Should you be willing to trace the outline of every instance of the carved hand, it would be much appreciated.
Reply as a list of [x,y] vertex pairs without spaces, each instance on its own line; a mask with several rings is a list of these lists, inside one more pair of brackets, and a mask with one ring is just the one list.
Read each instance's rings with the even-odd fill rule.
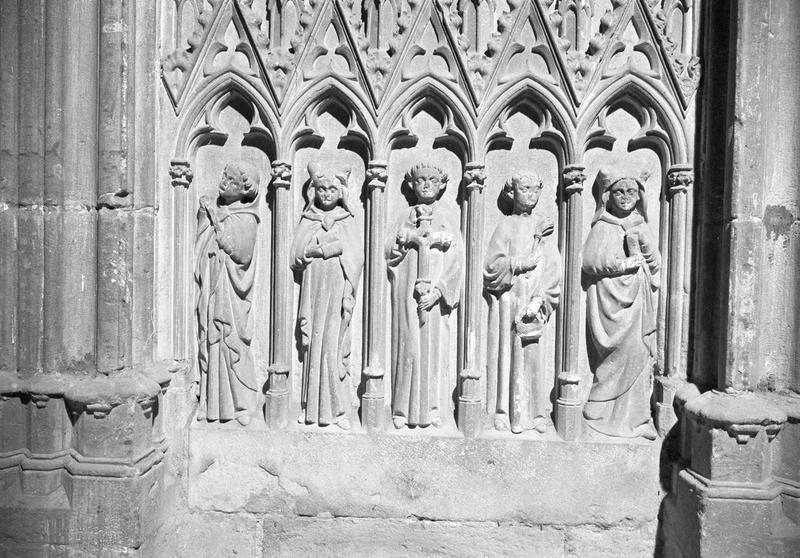
[[306,247],[305,252],[305,256],[308,258],[323,258],[323,251],[322,247],[318,244],[313,244]]
[[440,232],[432,234],[432,246],[440,249],[444,251],[448,250],[452,243],[453,237],[451,233],[445,232]]
[[539,297],[534,297],[526,306],[524,313],[524,317],[531,320],[535,319],[538,315],[543,306],[543,300]]
[[624,271],[632,272],[636,271],[645,264],[644,258],[641,254],[637,254],[623,260],[622,265]]
[[212,206],[213,202],[212,198],[208,195],[204,195],[200,197],[199,202],[201,208],[206,209],[207,209]]
[[542,257],[541,253],[537,251],[537,252],[528,256],[523,258],[519,258],[517,262],[517,273],[524,273],[530,271],[534,269],[540,264]]
[[427,311],[431,308],[438,302],[442,295],[438,288],[434,287],[426,294],[420,297],[418,304],[418,308],[423,311]]

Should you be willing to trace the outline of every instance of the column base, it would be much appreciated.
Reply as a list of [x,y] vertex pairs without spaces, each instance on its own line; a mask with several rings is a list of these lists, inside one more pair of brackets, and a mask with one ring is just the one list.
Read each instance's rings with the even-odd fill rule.
[[475,438],[481,433],[483,422],[482,401],[478,398],[471,398],[459,396],[458,413],[458,428],[466,438]]
[[382,395],[370,394],[366,394],[362,397],[361,416],[363,426],[369,433],[383,431],[385,423],[385,399]]
[[264,413],[267,426],[272,429],[282,429],[287,427],[289,422],[289,392],[287,390],[280,392],[267,392],[266,397],[265,409]]
[[578,402],[562,400],[558,399],[555,405],[555,427],[558,434],[566,441],[574,441],[578,439],[582,431],[582,424],[583,420],[582,413],[582,405]]

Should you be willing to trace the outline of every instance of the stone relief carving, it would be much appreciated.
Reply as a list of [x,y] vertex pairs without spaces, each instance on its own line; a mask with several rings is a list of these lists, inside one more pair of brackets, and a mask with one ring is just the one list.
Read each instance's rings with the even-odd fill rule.
[[499,223],[490,240],[485,260],[484,281],[486,289],[491,295],[489,311],[499,313],[500,331],[489,331],[489,354],[497,360],[488,364],[496,368],[497,390],[494,425],[496,430],[508,430],[517,433],[530,429],[543,433],[549,420],[550,410],[549,398],[552,381],[544,376],[542,365],[543,357],[539,342],[544,328],[559,303],[561,276],[560,257],[551,239],[554,227],[551,220],[534,212],[544,185],[540,177],[533,175],[516,175],[505,184],[503,193],[513,204],[513,211]]
[[349,412],[350,402],[348,379],[352,373],[350,368],[351,322],[359,282],[364,262],[362,233],[348,205],[348,186],[349,170],[332,178],[325,176],[317,165],[310,164],[308,170],[311,178],[308,190],[308,202],[296,230],[292,251],[292,268],[302,276],[298,321],[302,349],[303,371],[300,423],[325,425],[334,424],[345,430],[350,428]]
[[611,436],[656,438],[656,432],[651,419],[650,402],[654,364],[658,288],[661,259],[656,240],[649,229],[643,182],[634,178],[611,176],[606,171],[601,178],[601,194],[588,238],[584,246],[582,267],[587,295],[587,350],[594,380],[584,411],[585,422],[594,430]]
[[406,176],[406,185],[413,190],[415,203],[393,228],[389,236],[386,252],[391,284],[392,318],[391,336],[392,350],[392,414],[394,427],[441,425],[440,393],[448,386],[440,385],[444,370],[448,369],[447,359],[451,313],[458,303],[464,278],[464,248],[457,222],[439,206],[438,201],[447,185],[448,177],[444,171],[435,166],[422,163],[411,168]]
[[221,421],[236,420],[243,425],[249,424],[256,405],[257,382],[254,363],[250,351],[251,336],[250,311],[255,274],[254,251],[259,220],[257,199],[259,187],[259,171],[246,162],[235,162],[225,166],[219,186],[219,196],[215,201],[207,196],[201,196],[195,250],[195,278],[199,291],[197,302],[198,346],[198,362],[200,374],[200,406],[197,416],[198,420]]
[[[544,428],[554,398],[556,431],[568,441],[580,438],[581,411],[589,378],[602,363],[588,358],[583,340],[582,246],[596,201],[583,192],[583,179],[607,164],[622,173],[645,167],[661,179],[660,189],[648,189],[652,211],[650,251],[664,253],[663,288],[651,293],[657,319],[655,362],[658,378],[685,375],[693,192],[678,170],[691,174],[692,81],[698,78],[694,7],[674,0],[515,0],[507,2],[445,0],[346,2],[335,0],[274,2],[177,0],[167,3],[167,40],[162,75],[176,115],[176,144],[164,166],[170,170],[164,230],[172,233],[172,251],[161,267],[173,288],[158,296],[169,310],[160,315],[160,348],[187,359],[193,349],[192,306],[192,213],[212,160],[243,159],[274,167],[274,182],[260,213],[265,224],[251,253],[270,288],[253,294],[253,358],[269,366],[265,414],[269,428],[286,428],[301,410],[301,423],[344,426],[357,418],[347,414],[356,391],[361,399],[360,424],[368,431],[382,430],[388,405],[396,427],[438,425],[454,411],[464,436],[478,436],[488,415],[497,415],[496,428],[517,431]],[[321,183],[341,185],[328,166],[351,166],[360,195],[347,210],[341,203],[329,211],[357,216],[336,221],[329,230],[311,218],[321,209],[314,196],[304,210],[299,173],[309,160],[324,162],[327,179],[315,169]],[[500,167],[503,177],[519,173],[517,186],[528,185],[530,168],[547,177],[548,204],[531,210],[531,220],[552,219],[551,227],[527,224],[518,238],[511,230],[524,211],[502,217],[492,209],[496,192],[487,196]],[[313,331],[321,297],[344,309],[348,295],[311,288],[333,268],[353,288],[343,262],[361,257],[366,285],[355,314],[320,323],[322,338],[294,339],[295,315]],[[451,177],[447,199],[429,201],[407,182],[411,207],[392,229],[391,217],[402,199],[389,185],[398,183],[406,167],[421,159],[427,162],[409,172],[426,189],[443,190],[446,168]],[[358,238],[334,255],[297,245],[309,227],[337,235],[363,216]],[[503,278],[488,262],[501,257],[491,239],[493,230],[511,252],[542,251],[535,268]],[[539,312],[528,312],[516,297],[528,297],[536,288],[547,292]],[[319,384],[325,359],[334,361],[333,393]],[[333,334],[352,339],[348,371],[345,345],[329,350]],[[346,162],[308,154],[310,149],[354,155]],[[502,327],[486,317],[506,306]],[[672,402],[656,390],[656,397],[669,415]],[[642,164],[643,149],[657,162]],[[530,391],[518,394],[515,381]],[[391,318],[382,310],[391,301]]]

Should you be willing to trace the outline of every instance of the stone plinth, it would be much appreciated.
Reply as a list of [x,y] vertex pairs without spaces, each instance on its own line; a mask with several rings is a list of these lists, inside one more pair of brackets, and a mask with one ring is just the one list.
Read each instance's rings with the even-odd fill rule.
[[658,479],[659,444],[643,442],[563,442],[554,432],[541,439],[501,436],[468,439],[439,435],[417,436],[410,432],[369,435],[361,433],[293,428],[279,432],[254,423],[244,429],[229,425],[192,424],[189,434],[189,467],[188,490],[190,508],[197,510],[297,516],[340,516],[370,518],[423,518],[432,520],[509,522],[531,524],[643,524],[655,518],[660,498]]

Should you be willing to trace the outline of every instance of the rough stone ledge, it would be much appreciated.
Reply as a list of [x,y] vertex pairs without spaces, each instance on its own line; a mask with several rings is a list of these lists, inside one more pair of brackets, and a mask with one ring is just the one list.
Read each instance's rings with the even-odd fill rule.
[[657,522],[653,520],[643,523],[623,522],[613,525],[582,524],[569,526],[482,522],[434,521],[411,519],[345,518],[289,518],[280,516],[239,513],[195,512],[171,517],[171,521],[161,526],[157,535],[142,547],[143,553],[154,558],[200,558],[236,555],[258,557],[335,556],[408,557],[437,556],[468,557],[501,556],[518,557],[545,556],[549,558],[570,557],[638,557],[653,556],[656,540]]
[[242,428],[194,423],[190,426],[188,453],[188,503],[192,509],[229,512],[270,513],[291,516],[313,516],[399,518],[463,521],[504,521],[535,524],[588,524],[609,525],[624,521],[651,521],[657,516],[661,493],[658,476],[660,443],[565,442],[558,439],[536,440],[419,436],[384,433],[374,435],[317,431],[273,431],[255,424]]

